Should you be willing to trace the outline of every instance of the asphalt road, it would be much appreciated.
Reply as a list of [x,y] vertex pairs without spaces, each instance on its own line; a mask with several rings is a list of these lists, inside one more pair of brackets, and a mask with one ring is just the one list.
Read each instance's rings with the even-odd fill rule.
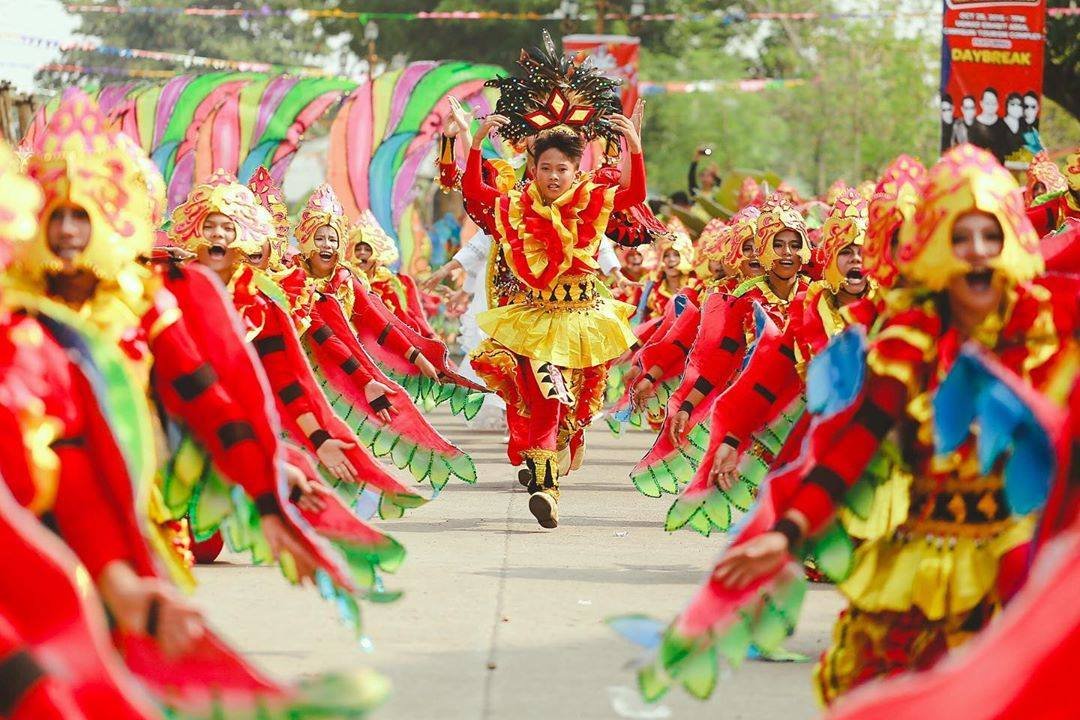
[[[670,620],[701,581],[725,541],[719,535],[706,539],[689,532],[666,534],[661,525],[669,502],[640,496],[626,476],[651,439],[638,431],[616,438],[600,425],[590,432],[586,466],[565,481],[557,530],[539,529],[526,507],[527,497],[507,463],[498,433],[469,431],[459,419],[437,412],[433,422],[475,459],[480,477],[477,485],[451,484],[437,499],[400,520],[380,524],[406,546],[409,555],[399,572],[386,578],[386,587],[405,591],[403,599],[388,605],[365,605],[365,638],[358,642],[337,622],[334,610],[312,590],[288,587],[275,568],[251,567],[235,556],[199,569],[199,595],[213,624],[268,672],[284,680],[326,670],[363,666],[375,668],[391,679],[395,692],[375,716],[379,720],[689,718],[811,718],[820,715],[810,684],[811,665],[749,662],[720,684],[712,699],[703,704],[676,690],[652,707],[641,704],[633,690],[633,674],[626,668],[636,650],[602,624],[606,616],[642,612]],[[799,629],[787,648],[816,657],[827,644],[831,625],[843,602],[829,586],[811,586]]]

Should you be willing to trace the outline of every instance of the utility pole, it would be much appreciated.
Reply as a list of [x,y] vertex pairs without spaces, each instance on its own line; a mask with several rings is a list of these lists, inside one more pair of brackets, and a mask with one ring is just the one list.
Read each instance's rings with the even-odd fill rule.
[[605,25],[607,10],[607,0],[596,0],[596,8],[595,31],[596,35],[603,35],[605,32]]

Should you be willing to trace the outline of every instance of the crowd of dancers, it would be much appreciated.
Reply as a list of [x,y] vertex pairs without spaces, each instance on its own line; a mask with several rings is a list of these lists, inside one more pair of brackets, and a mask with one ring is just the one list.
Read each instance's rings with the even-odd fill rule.
[[[746,178],[735,207],[722,208],[703,186],[696,207],[650,208],[640,136],[643,105],[622,116],[615,84],[589,65],[560,53],[547,36],[542,46],[522,53],[519,74],[490,81],[501,93],[494,112],[476,121],[451,97],[438,156],[440,183],[459,190],[478,233],[450,263],[421,279],[395,272],[396,245],[370,213],[350,220],[328,184],[315,189],[293,226],[276,180],[261,167],[245,185],[223,171],[202,179],[167,217],[163,180],[152,162],[81,92],[69,89],[45,125],[16,152],[0,146],[0,422],[5,423],[0,456],[0,715],[13,718],[208,716],[357,717],[379,704],[386,684],[370,673],[323,674],[289,686],[267,678],[213,632],[189,598],[195,563],[213,561],[224,547],[279,566],[287,582],[310,583],[353,633],[361,633],[361,602],[394,599],[382,579],[405,559],[402,545],[366,520],[397,518],[435,497],[451,478],[476,482],[473,461],[432,426],[426,411],[438,404],[472,419],[486,398],[505,411],[509,458],[540,527],[559,526],[560,480],[586,462],[585,430],[602,418],[617,433],[629,423],[657,433],[630,480],[646,497],[672,496],[665,529],[733,535],[705,583],[670,625],[639,616],[611,619],[615,628],[652,649],[637,673],[642,694],[653,701],[676,684],[703,698],[716,689],[723,662],[778,657],[796,624],[807,581],[833,582],[848,602],[814,675],[826,705],[872,680],[921,669],[907,681],[881,685],[836,709],[842,718],[921,708],[923,718],[979,702],[988,716],[1053,717],[1079,652],[1080,610],[1060,601],[1080,586],[1076,464],[1080,218],[1080,152],[1068,156],[1064,173],[1047,156],[1036,157],[1023,190],[993,156],[968,144],[953,147],[929,168],[904,155],[856,189],[837,182],[820,201]],[[432,295],[465,272],[472,297],[465,336],[472,351],[459,369],[428,321]],[[938,662],[978,635],[969,653]],[[975,671],[998,680],[971,686]],[[494,148],[525,157],[509,163]]]

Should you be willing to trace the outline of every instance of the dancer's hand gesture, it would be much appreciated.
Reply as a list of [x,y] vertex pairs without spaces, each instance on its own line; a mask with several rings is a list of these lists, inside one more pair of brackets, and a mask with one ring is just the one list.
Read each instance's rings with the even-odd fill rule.
[[642,152],[642,148],[640,136],[633,124],[626,116],[619,114],[613,114],[607,117],[608,121],[612,127],[622,134],[626,142],[627,148],[631,154],[638,154]]
[[672,443],[678,446],[682,445],[686,433],[688,428],[690,416],[688,412],[684,410],[679,410],[672,418],[669,429],[669,435]]
[[471,112],[465,110],[458,99],[451,94],[448,98],[450,110],[449,114],[444,119],[442,133],[449,137],[456,137],[463,132],[467,131],[471,124]]
[[722,490],[729,491],[734,485],[738,475],[736,470],[739,458],[739,454],[736,448],[727,443],[722,443],[714,454],[713,465],[710,471],[710,481]]
[[780,532],[768,531],[730,549],[720,560],[713,573],[713,580],[735,590],[743,589],[762,576],[774,571],[787,560],[789,550],[787,537]]
[[476,134],[473,138],[472,145],[472,149],[479,149],[484,139],[488,137],[492,132],[500,129],[509,123],[509,118],[502,115],[492,114],[484,118]]

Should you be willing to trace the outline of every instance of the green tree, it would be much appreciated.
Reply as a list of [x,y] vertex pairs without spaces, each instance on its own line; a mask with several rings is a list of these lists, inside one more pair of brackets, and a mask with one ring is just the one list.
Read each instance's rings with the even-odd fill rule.
[[[1054,18],[1047,17],[1047,44],[1044,66],[1044,95],[1050,98],[1075,118],[1080,118],[1080,39],[1080,16],[1071,15]],[[1048,0],[1047,7],[1075,7],[1075,0]],[[1072,140],[1077,141],[1078,137],[1074,135]]]

